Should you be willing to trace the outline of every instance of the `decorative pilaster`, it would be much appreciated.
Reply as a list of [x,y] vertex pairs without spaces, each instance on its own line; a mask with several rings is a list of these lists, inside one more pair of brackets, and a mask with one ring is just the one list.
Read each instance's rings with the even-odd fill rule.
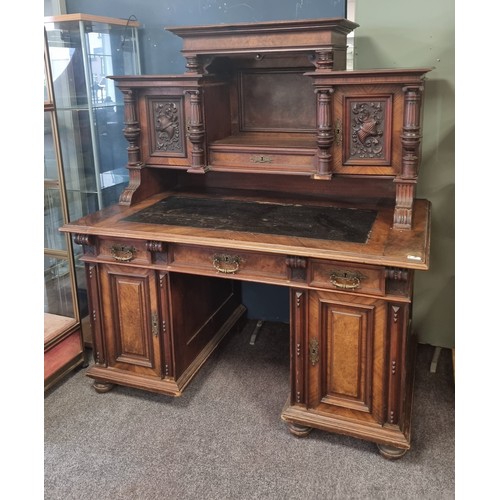
[[401,372],[404,361],[405,338],[407,317],[408,311],[407,305],[391,304],[389,308],[388,328],[390,336],[389,345],[389,353],[387,379],[388,384],[387,391],[387,410],[386,419],[389,424],[398,425],[401,427],[405,424],[399,420],[402,413],[403,397],[403,393],[401,379]]
[[333,87],[317,87],[315,91],[317,98],[317,165],[316,172],[313,176],[314,179],[320,179],[329,180],[332,176],[332,157],[331,150],[334,138],[333,132],[331,106],[332,101]]
[[190,116],[187,128],[187,136],[192,145],[191,162],[191,167],[187,172],[192,172],[205,173],[207,169],[206,164],[205,149],[204,145],[205,141],[205,132],[203,120],[201,90],[188,90],[184,93],[189,96],[190,102]]
[[396,203],[395,207],[393,225],[395,229],[403,229],[408,230],[412,228],[413,210],[413,205],[416,192],[416,187],[420,158],[421,134],[421,103],[423,87],[419,85],[403,87],[404,97],[404,112],[403,131],[401,136],[402,152],[402,162],[400,174],[395,178],[396,188]]
[[292,332],[290,350],[291,348],[291,357],[292,385],[291,398],[294,403],[302,404],[306,402],[305,387],[305,362],[308,350],[304,348],[304,341],[306,318],[305,304],[307,295],[302,291],[296,291],[293,295],[293,301],[292,308],[293,312],[292,321]]

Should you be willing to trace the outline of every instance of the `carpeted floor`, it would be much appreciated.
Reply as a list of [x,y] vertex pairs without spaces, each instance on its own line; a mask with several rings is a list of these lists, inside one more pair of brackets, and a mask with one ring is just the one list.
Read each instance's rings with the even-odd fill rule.
[[173,398],[118,386],[106,394],[97,394],[84,370],[76,371],[45,394],[45,500],[69,499],[132,500],[226,500],[269,499],[273,500],[378,499],[453,499],[455,495],[455,401],[451,351],[442,349],[436,374],[429,371],[433,350],[430,345],[419,345],[413,413],[412,449],[400,460],[390,461],[381,458],[375,444],[316,430],[302,440],[290,434],[280,414],[288,395],[289,378],[288,325],[265,322],[254,346],[248,343],[256,322],[249,322],[241,332],[230,334],[213,354],[180,398]]

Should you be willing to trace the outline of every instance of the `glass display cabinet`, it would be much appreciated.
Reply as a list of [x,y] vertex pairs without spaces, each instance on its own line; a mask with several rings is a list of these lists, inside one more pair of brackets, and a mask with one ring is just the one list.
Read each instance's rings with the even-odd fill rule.
[[[48,55],[52,74],[51,78],[59,131],[68,216],[71,221],[115,203],[128,182],[126,142],[122,132],[124,120],[123,111],[123,96],[115,87],[114,81],[106,77],[112,75],[136,75],[141,73],[138,42],[138,22],[134,19],[118,19],[82,14],[70,14],[44,18],[48,49]],[[75,254],[77,285],[85,344],[91,346],[90,333],[88,329],[87,293],[82,269],[79,265],[79,255]],[[76,253],[82,247],[75,246]]]
[[69,221],[60,143],[56,111],[51,83],[51,71],[45,43],[44,117],[44,386],[46,390],[75,368],[84,364],[85,360],[75,275],[75,270],[71,239],[58,230],[61,225]]

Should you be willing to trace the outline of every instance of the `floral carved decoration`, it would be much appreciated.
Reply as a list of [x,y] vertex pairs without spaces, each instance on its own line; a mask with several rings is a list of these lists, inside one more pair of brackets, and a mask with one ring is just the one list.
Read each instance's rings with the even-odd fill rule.
[[383,134],[385,111],[384,103],[380,102],[355,102],[351,108],[351,149],[350,153],[351,157],[362,158],[380,158],[384,157],[384,145]]
[[170,102],[156,102],[154,105],[154,114],[156,138],[156,149],[160,151],[171,152],[175,152],[182,151],[182,146],[180,140],[180,128],[179,109],[177,103],[169,101]]

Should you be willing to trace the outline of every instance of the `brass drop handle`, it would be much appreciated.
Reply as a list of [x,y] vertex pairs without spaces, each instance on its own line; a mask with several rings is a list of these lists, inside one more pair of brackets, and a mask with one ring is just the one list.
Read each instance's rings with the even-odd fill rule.
[[131,246],[120,245],[116,244],[110,248],[111,254],[115,260],[122,262],[129,262],[134,258],[136,250],[135,247]]
[[221,273],[228,274],[234,274],[239,271],[240,263],[242,259],[236,255],[218,254],[213,256],[213,265],[216,270]]
[[333,270],[330,275],[330,280],[332,284],[336,287],[340,289],[351,290],[358,288],[361,284],[361,280],[367,277],[356,271]]

